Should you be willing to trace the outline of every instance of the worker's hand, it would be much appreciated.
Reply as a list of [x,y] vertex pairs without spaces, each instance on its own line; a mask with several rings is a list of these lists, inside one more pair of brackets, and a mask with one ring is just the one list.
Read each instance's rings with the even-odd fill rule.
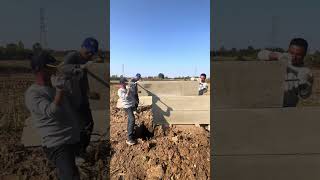
[[93,63],[93,61],[87,61],[87,63],[85,64],[80,65],[80,68],[83,69],[88,69]]
[[291,63],[292,57],[289,53],[281,53],[283,54],[279,55],[278,59],[284,61],[284,62],[288,62]]
[[52,75],[51,78],[51,82],[52,86],[56,88],[58,91],[62,91],[66,89],[65,88],[66,86],[65,87],[66,82],[64,78],[62,77],[64,76],[60,76]]

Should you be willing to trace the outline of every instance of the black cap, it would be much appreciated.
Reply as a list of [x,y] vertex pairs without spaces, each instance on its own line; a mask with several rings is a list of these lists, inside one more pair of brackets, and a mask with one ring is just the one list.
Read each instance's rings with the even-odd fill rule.
[[124,77],[121,77],[119,81],[121,85],[122,84],[124,84],[129,81]]
[[45,67],[47,67],[56,68],[59,64],[59,62],[52,56],[47,52],[42,52],[38,54],[33,56],[31,59],[31,67],[34,72],[38,72],[39,71]]

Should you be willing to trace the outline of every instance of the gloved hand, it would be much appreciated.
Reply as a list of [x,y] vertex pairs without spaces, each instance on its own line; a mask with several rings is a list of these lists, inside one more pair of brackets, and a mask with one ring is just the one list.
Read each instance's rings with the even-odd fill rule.
[[56,88],[58,90],[65,90],[66,86],[65,87],[66,81],[63,77],[64,76],[60,76],[52,75],[51,78],[51,82],[52,86]]
[[306,73],[298,73],[299,85],[308,84],[310,84],[309,80],[311,79],[310,75]]
[[93,61],[87,61],[87,63],[85,64],[80,65],[80,68],[83,69],[88,69],[90,66],[91,65],[93,64]]
[[280,53],[278,57],[279,60],[285,62],[289,62],[287,63],[291,64],[292,58],[292,56],[288,53]]

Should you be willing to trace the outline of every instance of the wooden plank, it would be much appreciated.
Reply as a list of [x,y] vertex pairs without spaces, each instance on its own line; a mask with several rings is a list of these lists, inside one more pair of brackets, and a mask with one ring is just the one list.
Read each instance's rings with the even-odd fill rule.
[[213,103],[213,107],[218,108],[253,108],[276,107],[282,107],[283,105],[284,83],[286,71],[286,65],[279,62],[253,61],[212,61],[212,74],[213,82],[212,86],[214,99]]
[[[95,141],[99,140],[99,138],[103,137],[103,139],[109,139],[109,130],[108,123],[107,123],[110,118],[107,111],[97,110],[93,111],[92,112],[93,118],[95,123],[93,133],[91,137],[91,141]],[[40,146],[41,146],[41,140],[38,133],[36,129],[32,127],[31,117],[30,117],[26,119],[25,124],[22,135],[21,142],[25,147]]]
[[304,153],[320,153],[320,145],[319,141],[320,135],[319,126],[320,128],[320,120],[316,117],[320,117],[320,107],[306,107],[304,108],[275,108],[253,109],[213,109],[213,117],[214,137],[214,153],[217,155],[234,155],[257,154],[281,154]]
[[212,176],[214,180],[316,180],[320,179],[320,155],[319,154],[315,155],[284,155],[262,156],[222,156],[214,157],[212,166],[213,166]]
[[198,82],[196,81],[141,81],[143,82],[139,82],[139,91],[140,91],[139,95],[144,96],[194,96],[198,95]]
[[153,100],[153,106],[156,106],[162,110],[166,112],[167,108],[171,109],[174,111],[204,111],[202,110],[209,111],[210,109],[210,96],[162,96],[160,97],[153,97],[152,102]]
[[153,108],[153,119],[155,124],[210,124],[210,111],[171,111],[169,110],[165,112],[160,109]]

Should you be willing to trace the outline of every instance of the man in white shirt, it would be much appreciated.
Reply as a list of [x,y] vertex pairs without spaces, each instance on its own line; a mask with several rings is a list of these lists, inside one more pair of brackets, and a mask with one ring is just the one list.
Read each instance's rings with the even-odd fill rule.
[[207,92],[208,88],[208,84],[206,82],[206,74],[204,73],[203,72],[200,76],[199,86],[199,90],[198,88],[199,92],[198,95],[202,95]]
[[118,95],[121,100],[122,106],[126,112],[128,116],[128,126],[127,124],[128,140],[125,142],[129,145],[133,145],[136,144],[134,129],[135,123],[135,118],[134,114],[135,106],[136,102],[133,89],[131,88],[126,89],[128,88],[126,86],[128,81],[126,78],[122,77],[120,80],[120,87],[118,90]]
[[285,85],[285,89],[283,105],[285,107],[295,107],[298,103],[300,98],[306,99],[311,95],[312,91],[313,77],[310,69],[304,66],[304,58],[306,55],[308,49],[308,45],[307,41],[301,38],[295,38],[290,41],[288,52],[286,53],[274,52],[266,50],[263,50],[258,53],[258,59],[263,60],[277,60],[283,62],[287,64],[287,73],[285,79],[286,83]]

